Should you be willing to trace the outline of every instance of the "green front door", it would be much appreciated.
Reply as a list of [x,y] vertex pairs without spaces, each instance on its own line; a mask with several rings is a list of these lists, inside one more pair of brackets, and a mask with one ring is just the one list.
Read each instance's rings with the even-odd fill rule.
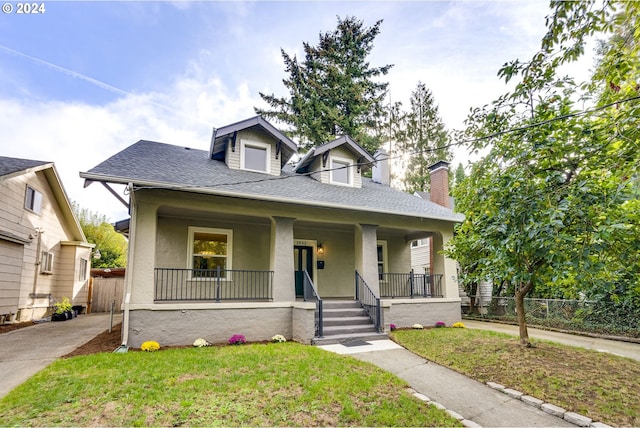
[[312,281],[313,279],[313,247],[307,246],[294,246],[295,281],[295,287],[296,297],[303,297],[304,272],[307,271]]

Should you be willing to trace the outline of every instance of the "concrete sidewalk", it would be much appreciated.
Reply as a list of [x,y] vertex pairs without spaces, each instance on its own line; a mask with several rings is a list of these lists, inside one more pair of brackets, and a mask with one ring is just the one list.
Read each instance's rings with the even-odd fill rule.
[[[110,326],[110,314],[106,313],[81,315],[71,320],[60,322],[46,322],[0,334],[0,380],[0,398],[4,397],[9,392],[55,360],[71,352],[101,333],[108,330]],[[122,322],[122,315],[114,315],[113,324],[115,325]]]
[[407,381],[414,390],[460,415],[466,420],[481,426],[494,427],[576,427],[565,420],[542,411],[506,394],[493,389],[454,371],[426,360],[418,356],[389,340],[378,341],[364,342],[360,346],[328,345],[319,347],[329,351],[349,355],[360,360],[369,362]]
[[[608,353],[633,359],[640,361],[640,343],[636,343],[605,339],[557,332],[532,328],[528,327],[529,338],[535,343],[535,339],[556,342],[571,346],[580,347]],[[500,332],[516,336],[519,336],[518,326],[506,324],[467,320],[462,320],[467,328],[479,329]]]

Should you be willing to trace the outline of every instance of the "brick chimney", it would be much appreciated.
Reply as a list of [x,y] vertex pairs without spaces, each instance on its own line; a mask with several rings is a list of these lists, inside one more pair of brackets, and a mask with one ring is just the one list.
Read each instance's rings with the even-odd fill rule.
[[445,161],[438,161],[438,162],[428,167],[430,174],[430,199],[431,201],[447,208],[451,208],[450,203],[448,180],[448,171],[449,163]]

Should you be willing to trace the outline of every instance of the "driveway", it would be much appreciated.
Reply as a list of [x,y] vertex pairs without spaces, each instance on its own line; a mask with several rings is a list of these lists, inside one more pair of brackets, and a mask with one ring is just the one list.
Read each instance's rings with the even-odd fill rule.
[[[46,322],[23,328],[6,333],[0,335],[0,380],[0,399],[14,388],[48,365],[56,359],[69,353],[101,333],[108,330],[110,326],[110,313],[95,313],[97,314],[81,315],[74,319],[62,322]],[[122,321],[122,315],[115,315],[113,321],[114,326]]]

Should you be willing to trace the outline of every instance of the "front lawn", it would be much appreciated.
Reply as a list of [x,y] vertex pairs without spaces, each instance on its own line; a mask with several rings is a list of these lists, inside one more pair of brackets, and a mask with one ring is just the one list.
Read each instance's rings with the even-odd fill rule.
[[0,426],[240,426],[461,426],[447,414],[412,397],[406,390],[408,384],[393,375],[367,363],[312,347],[289,343],[161,350],[153,353],[133,352],[122,354],[105,353],[58,360],[0,400]]
[[488,331],[452,328],[433,328],[422,330],[398,330],[392,333],[392,338],[403,346],[424,358],[455,370],[481,382],[492,381],[586,416],[594,420],[617,426],[640,426],[640,362],[630,359],[584,349],[547,342],[531,340],[535,348],[522,348],[517,337]]

